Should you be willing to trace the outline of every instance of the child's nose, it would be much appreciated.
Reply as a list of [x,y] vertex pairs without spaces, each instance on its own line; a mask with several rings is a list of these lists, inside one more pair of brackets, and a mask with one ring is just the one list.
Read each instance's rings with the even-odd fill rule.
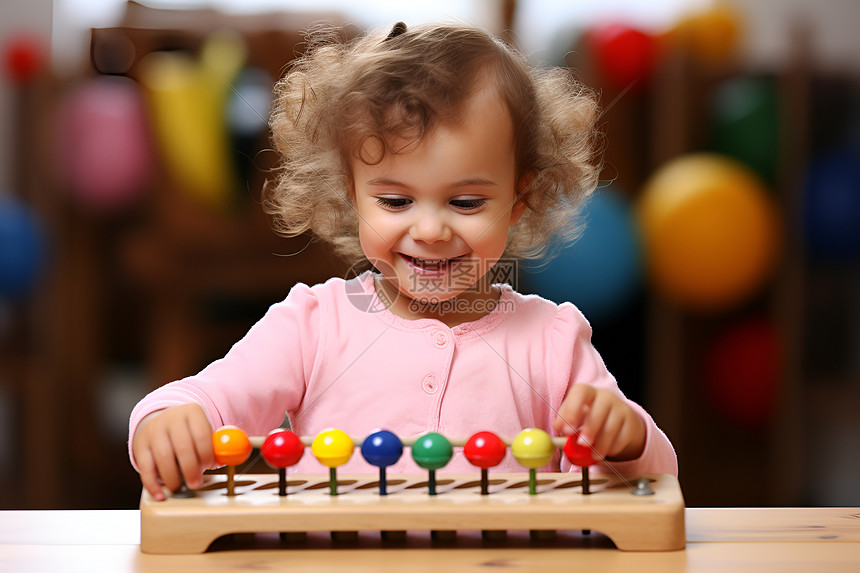
[[410,237],[415,241],[420,241],[428,243],[449,241],[452,237],[452,231],[445,221],[434,212],[426,212],[422,213],[418,213],[409,230]]

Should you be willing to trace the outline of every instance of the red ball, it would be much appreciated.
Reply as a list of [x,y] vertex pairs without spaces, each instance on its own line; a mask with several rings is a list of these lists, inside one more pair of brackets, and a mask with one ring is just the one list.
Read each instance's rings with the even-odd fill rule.
[[470,437],[464,447],[464,454],[470,463],[482,469],[488,469],[497,465],[501,462],[505,455],[506,451],[506,445],[498,436],[491,432],[485,431],[477,433]]
[[778,334],[772,324],[761,318],[740,323],[727,330],[716,339],[709,350],[704,361],[706,389],[716,409],[735,424],[747,428],[760,427],[767,423],[773,413],[778,396],[781,376],[781,349]]
[[629,87],[634,91],[641,89],[648,85],[655,66],[657,53],[657,41],[653,36],[634,28],[619,24],[610,24],[593,28],[587,36],[599,71],[608,84],[619,91]]
[[306,448],[298,436],[290,430],[284,430],[276,429],[269,433],[262,444],[261,453],[265,461],[274,468],[281,469],[295,465],[301,458]]
[[45,48],[42,42],[33,35],[23,34],[12,38],[6,42],[4,52],[6,73],[14,83],[24,84],[33,79],[45,64]]
[[587,467],[595,464],[596,460],[593,456],[593,450],[588,446],[577,443],[579,436],[578,432],[570,435],[563,449],[564,454],[573,465],[581,467]]

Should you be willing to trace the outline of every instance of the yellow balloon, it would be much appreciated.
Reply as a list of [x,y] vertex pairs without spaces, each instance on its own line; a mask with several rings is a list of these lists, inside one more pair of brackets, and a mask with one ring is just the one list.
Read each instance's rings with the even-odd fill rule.
[[723,64],[731,60],[735,56],[738,43],[742,33],[741,19],[736,9],[730,4],[726,2],[718,2],[709,8],[693,12],[684,17],[664,36],[673,47],[681,47],[685,49],[701,62],[709,64]]
[[657,289],[683,306],[708,311],[721,310],[740,302],[761,287],[773,269],[780,249],[781,227],[776,207],[763,184],[752,171],[733,159],[713,154],[691,154],[671,161],[658,170],[646,184],[638,205],[647,265],[652,281]]
[[545,431],[535,428],[528,428],[519,433],[513,441],[511,445],[511,451],[518,463],[523,466],[529,468],[539,468],[544,466],[549,463],[555,452],[555,447],[550,437]]
[[232,168],[232,158],[224,111],[230,92],[231,83],[243,64],[247,50],[240,37],[233,33],[219,32],[209,37],[202,48],[199,61],[183,54],[171,52],[153,52],[140,61],[140,81],[144,89],[159,149],[168,172],[179,188],[212,207],[223,209],[229,206],[231,196],[237,187],[236,176]]
[[348,434],[339,429],[328,429],[319,433],[314,439],[311,446],[313,455],[324,465],[330,468],[335,468],[346,463],[352,456],[355,448],[355,444]]

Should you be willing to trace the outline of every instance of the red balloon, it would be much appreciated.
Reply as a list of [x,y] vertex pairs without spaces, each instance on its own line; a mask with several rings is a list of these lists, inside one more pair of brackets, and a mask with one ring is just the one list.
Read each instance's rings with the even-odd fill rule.
[[657,53],[657,42],[653,36],[634,28],[619,24],[609,24],[594,28],[587,35],[598,69],[608,84],[618,90],[622,90],[630,86],[633,91],[646,87],[654,70]]
[[305,449],[304,445],[296,434],[289,430],[284,430],[276,429],[269,433],[262,444],[261,453],[265,461],[271,466],[277,469],[281,469],[295,465],[302,457]]
[[773,413],[779,392],[779,383],[781,376],[781,350],[778,333],[772,324],[763,319],[752,319],[733,326],[718,337],[711,346],[704,360],[706,389],[716,409],[737,425],[750,428],[759,427],[767,423]]
[[596,463],[592,449],[586,445],[582,445],[577,442],[580,434],[576,433],[570,435],[563,449],[564,454],[573,465],[581,467],[588,467]]
[[495,433],[485,431],[477,433],[470,437],[464,447],[464,454],[470,463],[482,469],[488,469],[497,465],[501,462],[505,455],[506,451],[506,445]]
[[42,41],[34,35],[23,34],[12,38],[6,42],[4,52],[6,73],[13,81],[20,84],[26,83],[33,79],[46,63],[45,47]]

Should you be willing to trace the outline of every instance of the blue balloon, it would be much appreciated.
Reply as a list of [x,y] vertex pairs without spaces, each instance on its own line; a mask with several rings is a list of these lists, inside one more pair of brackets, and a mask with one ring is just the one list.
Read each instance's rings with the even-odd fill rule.
[[811,256],[834,259],[851,259],[860,257],[860,155],[847,150],[843,150],[824,155],[811,162],[807,172],[804,201],[804,220],[806,240]]
[[617,192],[610,188],[596,191],[583,210],[583,217],[588,227],[576,242],[561,249],[547,265],[525,270],[523,283],[527,290],[558,303],[572,301],[590,321],[610,320],[629,304],[642,284],[643,265],[640,238],[629,202]]
[[35,216],[25,204],[11,196],[0,195],[0,297],[18,298],[28,293],[39,276],[44,265],[45,244],[42,229]]
[[387,467],[397,462],[402,455],[403,449],[401,440],[394,434],[387,430],[378,430],[366,437],[363,442],[361,448],[361,454],[368,463],[376,467]]

